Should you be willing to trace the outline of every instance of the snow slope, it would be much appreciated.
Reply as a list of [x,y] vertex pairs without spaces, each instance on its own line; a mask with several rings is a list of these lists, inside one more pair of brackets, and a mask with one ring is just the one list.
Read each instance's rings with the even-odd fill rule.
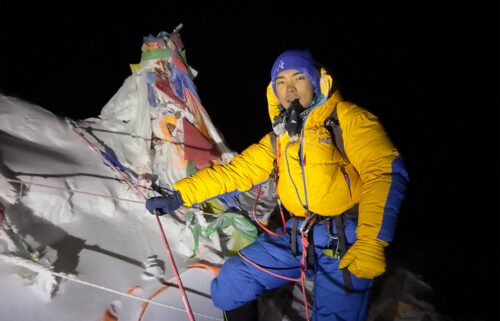
[[[161,281],[172,276],[162,241],[154,217],[147,213],[142,200],[125,184],[117,180],[117,175],[73,131],[67,122],[45,110],[13,98],[2,96],[0,100],[1,156],[2,174],[10,179],[59,188],[54,189],[36,185],[21,185],[12,181],[2,184],[2,202],[5,206],[6,219],[10,236],[2,235],[2,254],[10,253],[11,257],[26,258],[45,266],[52,266],[54,271],[71,275],[81,280],[123,292],[138,285],[153,292],[162,286]],[[50,288],[42,285],[46,281],[25,269],[13,264],[0,264],[0,271],[4,285],[0,295],[0,310],[5,320],[98,320],[113,301],[117,299],[117,295],[74,282],[57,280],[58,285],[51,296]],[[172,250],[176,253],[186,251],[179,247],[185,225],[178,222],[170,215],[161,217]],[[158,277],[146,277],[144,273],[148,257],[156,257],[166,273],[157,273]],[[176,256],[178,267],[182,272],[190,262],[199,259],[190,259],[181,254]],[[205,283],[200,285],[202,294],[209,294],[207,283],[213,276],[209,273],[203,272]],[[206,304],[201,310],[221,319],[221,312]],[[23,249],[10,240],[25,243],[30,249]],[[103,196],[88,195],[63,189],[95,193]],[[118,297],[124,306],[134,300]],[[23,308],[22,302],[29,302],[29,308]],[[103,195],[123,199],[119,200],[108,198]],[[12,198],[12,189],[16,195]]]
[[[215,273],[199,268],[188,270],[189,263],[201,262],[219,266],[232,253],[256,238],[257,230],[249,219],[229,207],[249,208],[257,194],[253,191],[214,200],[193,208],[181,208],[172,215],[161,216],[159,223],[144,207],[145,199],[170,189],[172,183],[213,162],[228,162],[234,155],[226,146],[199,100],[192,79],[197,73],[183,59],[183,45],[179,35],[175,32],[145,37],[142,63],[132,66],[132,74],[104,107],[99,117],[80,121],[61,118],[40,107],[12,97],[0,96],[0,210],[0,272],[5,283],[0,295],[0,310],[5,320],[100,320],[110,311],[121,320],[133,320],[137,317],[152,320],[168,318],[187,319],[176,283],[161,233],[163,229],[185,283],[196,320],[221,319],[223,313],[212,306],[209,293],[209,284]],[[274,206],[274,191],[263,189],[256,215],[265,220]],[[152,303],[141,313],[141,299],[151,297],[175,308]]]

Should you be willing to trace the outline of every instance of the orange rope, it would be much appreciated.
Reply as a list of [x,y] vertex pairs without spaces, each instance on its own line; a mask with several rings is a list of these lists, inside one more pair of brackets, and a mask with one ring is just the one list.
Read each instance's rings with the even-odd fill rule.
[[[219,269],[218,267],[213,265],[201,263],[196,263],[189,265],[188,268],[201,268],[209,270],[212,273],[216,276],[218,275]],[[163,286],[152,294],[147,300],[151,300],[166,290],[170,286]],[[148,306],[150,304],[146,302],[141,305],[141,310],[140,315],[138,321],[142,321],[142,319]]]
[[[151,300],[166,290],[169,286],[163,286],[152,294],[148,299]],[[149,303],[146,302],[141,305],[141,310],[140,315],[138,321],[142,321],[142,319],[148,306],[149,306]]]

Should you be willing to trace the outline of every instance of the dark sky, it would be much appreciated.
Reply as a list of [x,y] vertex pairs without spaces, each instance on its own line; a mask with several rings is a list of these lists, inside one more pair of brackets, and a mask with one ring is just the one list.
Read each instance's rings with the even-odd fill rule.
[[287,49],[306,48],[334,73],[344,98],[359,104],[379,116],[407,163],[411,181],[399,223],[396,240],[389,250],[391,263],[402,265],[421,275],[436,290],[431,300],[440,312],[457,320],[498,320],[499,257],[498,222],[498,108],[498,7],[482,8],[453,1],[440,2],[404,1],[404,6],[392,4],[363,6],[332,1],[327,6],[308,1],[293,9],[291,3],[256,7],[237,4],[213,4],[208,8],[197,7],[192,1],[184,6],[165,3],[136,4],[127,8],[123,3],[112,9],[84,6],[73,2],[55,6],[44,2],[33,4],[17,3],[0,3],[0,90],[33,102],[59,115],[82,119],[96,116],[130,73],[129,64],[139,62],[142,37],[164,31],[170,32],[180,23],[184,24],[181,34],[187,50],[187,62],[200,73],[195,82],[203,104],[231,147],[239,152],[271,130],[266,108],[265,93],[271,65],[279,53]]

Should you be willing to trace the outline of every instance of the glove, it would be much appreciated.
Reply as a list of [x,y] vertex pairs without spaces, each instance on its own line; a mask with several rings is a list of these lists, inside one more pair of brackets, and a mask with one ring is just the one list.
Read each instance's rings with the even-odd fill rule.
[[160,216],[171,212],[177,209],[184,204],[181,195],[177,190],[173,190],[173,193],[167,196],[155,197],[149,198],[146,202],[146,207],[150,213],[155,214],[155,209],[157,214]]
[[360,278],[372,279],[380,275],[385,272],[386,265],[384,249],[388,244],[387,242],[376,239],[357,239],[355,242],[346,253],[341,260],[339,266],[339,270],[348,267],[349,271],[357,277]]

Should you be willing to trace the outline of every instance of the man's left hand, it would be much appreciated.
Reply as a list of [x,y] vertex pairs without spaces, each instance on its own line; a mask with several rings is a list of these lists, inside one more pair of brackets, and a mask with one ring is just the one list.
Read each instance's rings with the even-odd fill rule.
[[149,198],[146,202],[146,207],[150,213],[155,214],[160,216],[166,214],[168,214],[174,211],[183,205],[183,201],[180,192],[175,190],[169,195]]
[[388,244],[387,242],[376,239],[357,239],[340,261],[339,269],[348,268],[349,271],[357,277],[360,278],[372,279],[384,273],[386,268],[386,263],[384,249]]

